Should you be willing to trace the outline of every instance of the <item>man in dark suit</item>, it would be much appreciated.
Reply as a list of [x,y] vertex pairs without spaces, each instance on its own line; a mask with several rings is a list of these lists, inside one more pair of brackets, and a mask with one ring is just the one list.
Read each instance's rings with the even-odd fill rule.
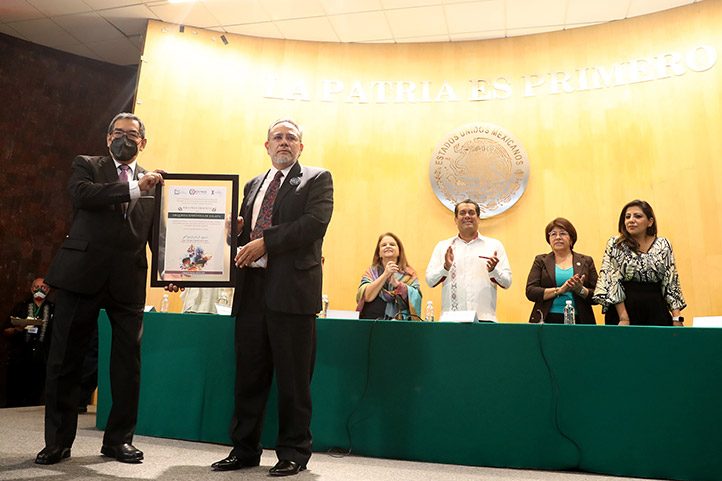
[[47,368],[45,427],[45,447],[34,460],[39,464],[54,464],[69,456],[77,428],[77,417],[83,359],[101,308],[106,309],[112,328],[110,375],[113,405],[108,419],[101,452],[122,462],[138,463],[144,455],[131,444],[137,416],[140,381],[140,350],[147,267],[146,244],[150,238],[154,209],[154,187],[162,180],[161,171],[149,172],[136,164],[137,156],[146,147],[145,129],[141,120],[133,114],[121,113],[112,120],[107,131],[107,145],[111,155],[99,157],[79,156],[74,159],[70,179],[67,185],[73,204],[73,218],[70,231],[58,252],[46,277],[46,283],[57,289],[55,316]]
[[236,359],[235,404],[230,430],[233,449],[228,457],[211,465],[216,470],[232,470],[259,465],[262,449],[260,442],[267,400],[275,368],[278,390],[279,430],[276,445],[278,462],[268,473],[277,476],[293,475],[305,469],[311,454],[311,400],[310,383],[315,360],[316,336],[316,313],[321,310],[322,269],[321,260],[322,242],[333,210],[333,188],[331,174],[327,170],[299,165],[297,160],[303,149],[301,127],[291,119],[282,119],[270,124],[266,145],[273,168],[246,183],[240,214],[239,250],[235,260],[239,269],[232,313],[236,318],[235,345]]

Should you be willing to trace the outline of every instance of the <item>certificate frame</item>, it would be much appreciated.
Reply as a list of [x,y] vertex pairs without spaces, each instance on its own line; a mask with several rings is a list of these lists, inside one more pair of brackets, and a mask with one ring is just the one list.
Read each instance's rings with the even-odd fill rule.
[[[234,261],[237,248],[237,224],[239,189],[239,176],[230,174],[209,174],[163,173],[164,185],[157,184],[155,194],[155,215],[151,244],[152,256],[150,282],[151,287],[162,287],[172,284],[181,287],[235,287],[236,269]],[[230,215],[231,223],[227,225],[226,220]]]

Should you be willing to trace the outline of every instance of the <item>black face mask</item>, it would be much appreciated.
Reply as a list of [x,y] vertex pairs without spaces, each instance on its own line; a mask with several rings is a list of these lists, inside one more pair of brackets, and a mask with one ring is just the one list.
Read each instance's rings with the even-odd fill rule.
[[114,157],[119,162],[127,162],[137,155],[138,151],[138,147],[136,143],[124,136],[123,137],[117,138],[112,141],[110,146],[110,150]]

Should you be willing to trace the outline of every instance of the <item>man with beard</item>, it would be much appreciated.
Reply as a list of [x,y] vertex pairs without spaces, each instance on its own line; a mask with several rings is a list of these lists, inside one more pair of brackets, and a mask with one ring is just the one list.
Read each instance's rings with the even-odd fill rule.
[[511,285],[512,275],[504,247],[498,240],[480,235],[478,231],[480,216],[479,204],[470,199],[464,199],[456,205],[454,220],[458,231],[458,235],[438,243],[435,248],[426,270],[426,282],[432,288],[442,282],[442,311],[476,311],[479,320],[496,322],[496,308],[497,286],[507,289]]
[[228,457],[211,465],[214,470],[233,470],[258,466],[262,452],[260,441],[268,396],[275,368],[278,390],[279,430],[275,449],[279,462],[268,472],[275,476],[294,475],[305,469],[311,454],[311,400],[310,383],[315,360],[316,336],[316,315],[321,309],[322,268],[321,246],[333,210],[333,188],[331,173],[321,168],[301,166],[297,161],[303,149],[301,127],[291,119],[280,119],[270,125],[265,145],[273,168],[246,183],[239,219],[239,251],[234,261],[239,269],[232,312],[236,319],[235,344],[236,362],[235,403],[230,430],[233,449]]
[[162,180],[161,171],[149,172],[136,164],[137,157],[146,146],[145,127],[139,118],[129,113],[119,113],[110,123],[106,138],[110,156],[79,156],[74,159],[67,187],[73,203],[73,218],[70,231],[57,253],[46,277],[47,284],[57,289],[54,324],[47,368],[45,425],[45,447],[34,460],[38,464],[54,464],[69,456],[76,432],[82,365],[100,309],[106,309],[112,328],[110,375],[113,405],[108,419],[101,452],[122,462],[137,463],[143,459],[143,453],[131,445],[137,417],[140,382],[140,350],[147,267],[146,244],[150,240],[154,208],[154,187]]

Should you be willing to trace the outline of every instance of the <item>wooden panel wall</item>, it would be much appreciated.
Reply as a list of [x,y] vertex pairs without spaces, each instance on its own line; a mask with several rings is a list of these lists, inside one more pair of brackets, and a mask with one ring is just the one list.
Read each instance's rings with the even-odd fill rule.
[[[226,34],[227,45],[217,32],[150,22],[141,70],[136,111],[147,123],[149,140],[142,162],[147,169],[159,167],[174,172],[239,173],[244,182],[271,164],[263,147],[269,122],[289,114],[305,126],[303,163],[329,168],[335,177],[336,207],[325,245],[325,288],[334,309],[352,309],[359,278],[371,260],[377,235],[390,229],[402,238],[411,264],[423,275],[435,243],[456,233],[452,214],[434,197],[428,178],[429,160],[436,143],[449,131],[468,122],[491,122],[509,130],[523,143],[530,157],[530,182],[522,199],[505,213],[482,222],[481,232],[504,242],[515,278],[511,289],[499,293],[498,314],[501,322],[526,322],[532,305],[524,296],[526,278],[535,255],[550,250],[542,234],[547,222],[558,215],[571,219],[580,234],[576,250],[593,256],[599,268],[606,240],[615,233],[621,206],[635,198],[647,199],[656,210],[661,235],[672,239],[687,303],[686,317],[722,314],[722,299],[716,295],[716,274],[722,270],[721,218],[722,184],[722,149],[718,132],[722,119],[722,65],[708,54],[722,52],[722,2],[709,0],[655,14],[602,25],[524,37],[457,43],[403,44],[337,44],[263,39]],[[396,102],[395,89],[382,104],[377,101],[378,90],[371,87],[373,81],[416,82],[417,101],[424,82],[429,82],[430,101]],[[497,81],[496,99],[469,101],[473,79]],[[592,67],[610,71],[613,66],[626,73],[617,87],[613,76],[608,87]],[[458,101],[434,101],[445,81],[454,89]],[[342,92],[323,99],[324,80],[343,82]],[[431,289],[422,281],[424,299],[432,299],[440,312],[440,288]],[[655,67],[657,60],[633,62],[650,56],[673,61],[679,55],[676,67]],[[348,98],[356,80],[362,86],[368,102]],[[544,79],[544,85],[531,89],[524,82]],[[652,80],[636,82],[632,70]],[[267,77],[277,77],[276,86],[269,91]],[[150,300],[159,304],[160,292],[151,292]],[[583,74],[590,84],[602,87],[584,89]],[[553,81],[571,74],[568,84]]]
[[[5,323],[14,304],[28,297],[31,280],[44,276],[57,249],[65,237],[70,226],[72,207],[65,185],[69,177],[72,159],[79,154],[102,154],[106,151],[105,134],[108,123],[117,112],[131,108],[137,69],[113,65],[73,55],[0,34],[0,166],[0,243],[2,247],[0,258],[0,314]],[[5,339],[0,336],[0,407],[5,406]]]

